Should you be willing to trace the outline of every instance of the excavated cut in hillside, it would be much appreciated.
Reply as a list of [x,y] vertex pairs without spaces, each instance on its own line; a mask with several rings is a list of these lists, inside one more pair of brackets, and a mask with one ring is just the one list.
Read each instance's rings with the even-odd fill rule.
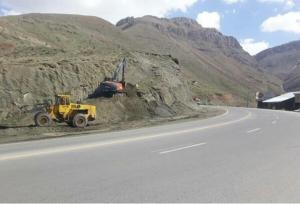
[[27,15],[0,17],[0,40],[1,44],[0,59],[0,119],[14,118],[18,121],[22,120],[22,115],[36,104],[41,104],[47,99],[53,99],[54,94],[63,93],[72,93],[74,101],[85,100],[89,94],[94,91],[105,76],[110,76],[118,63],[125,56],[129,62],[126,71],[126,81],[133,94],[120,100],[93,100],[88,102],[97,105],[99,113],[98,122],[102,123],[117,122],[153,116],[170,116],[178,114],[186,114],[191,111],[192,97],[188,81],[182,71],[182,67],[178,65],[170,55],[161,55],[137,51],[128,48],[133,45],[129,38],[113,25],[99,18],[86,16],[46,14],[31,14]]

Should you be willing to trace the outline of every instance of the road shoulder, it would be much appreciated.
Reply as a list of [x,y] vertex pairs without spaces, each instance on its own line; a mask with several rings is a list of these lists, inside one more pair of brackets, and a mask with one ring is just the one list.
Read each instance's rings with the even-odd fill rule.
[[186,121],[204,119],[215,117],[222,115],[226,113],[226,108],[220,107],[206,106],[200,108],[199,111],[195,111],[195,113],[187,115],[179,115],[172,117],[160,117],[147,118],[140,120],[126,121],[118,123],[112,124],[94,124],[84,129],[77,129],[71,128],[65,125],[58,126],[54,126],[49,128],[27,127],[9,127],[0,129],[0,144],[29,141],[33,140],[37,140],[55,138],[76,136],[101,133],[117,131],[124,130],[135,129],[145,127],[157,126],[159,125],[176,123]]

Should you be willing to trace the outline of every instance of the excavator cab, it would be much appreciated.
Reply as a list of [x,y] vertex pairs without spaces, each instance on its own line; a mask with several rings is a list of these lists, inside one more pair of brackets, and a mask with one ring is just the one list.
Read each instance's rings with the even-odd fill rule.
[[[121,94],[125,93],[125,88],[126,84],[125,79],[125,70],[127,66],[127,60],[125,57],[120,64],[119,64],[115,70],[112,75],[112,77],[105,77],[93,94],[92,93],[89,97],[91,98],[102,97],[102,96],[107,97],[111,97],[116,94]],[[121,76],[121,80],[120,78]]]

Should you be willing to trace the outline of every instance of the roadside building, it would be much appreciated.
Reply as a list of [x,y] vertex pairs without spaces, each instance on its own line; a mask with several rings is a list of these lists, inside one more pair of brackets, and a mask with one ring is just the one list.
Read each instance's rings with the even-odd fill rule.
[[296,110],[300,108],[300,92],[290,92],[279,96],[268,99],[263,101],[259,104],[259,108],[273,109],[276,110],[289,110],[291,111]]

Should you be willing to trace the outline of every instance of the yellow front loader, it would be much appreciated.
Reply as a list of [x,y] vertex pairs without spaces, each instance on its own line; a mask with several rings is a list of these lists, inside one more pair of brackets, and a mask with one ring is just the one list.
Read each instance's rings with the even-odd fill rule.
[[89,121],[94,121],[96,118],[96,106],[74,103],[70,103],[70,95],[55,95],[55,103],[47,106],[45,111],[39,112],[35,114],[34,121],[37,126],[42,127],[51,126],[53,121],[61,123],[65,122],[66,123],[71,126],[79,128],[83,128],[87,126]]

